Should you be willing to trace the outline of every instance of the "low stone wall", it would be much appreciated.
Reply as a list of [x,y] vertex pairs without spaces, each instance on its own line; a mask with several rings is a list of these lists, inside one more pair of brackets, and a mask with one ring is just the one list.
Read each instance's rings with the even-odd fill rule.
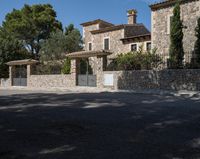
[[11,86],[11,82],[9,78],[3,78],[1,79],[0,80],[0,87],[10,87]]
[[65,88],[70,87],[74,87],[75,85],[75,78],[74,80],[73,76],[69,75],[32,75],[28,77],[28,87],[41,88],[47,88],[60,87]]
[[[200,91],[200,70],[198,69],[196,70],[174,70],[150,71],[146,70],[142,71],[107,71],[103,72],[101,80],[100,79],[101,84],[98,85],[101,87],[109,87],[116,90],[118,89],[127,90],[157,89],[168,90],[185,90],[196,91]],[[108,79],[112,81],[113,85],[107,86],[105,77],[109,75],[113,74],[113,81],[110,79]]]
[[159,72],[159,81],[160,87],[161,89],[174,90],[187,90],[196,91],[200,91],[200,69],[189,69],[187,70],[164,70]]

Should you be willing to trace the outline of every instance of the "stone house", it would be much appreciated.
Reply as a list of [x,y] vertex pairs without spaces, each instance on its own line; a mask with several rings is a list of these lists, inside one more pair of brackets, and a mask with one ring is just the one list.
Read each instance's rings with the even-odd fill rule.
[[[144,51],[152,49],[151,48],[151,34],[150,32],[143,24],[137,23],[137,11],[132,9],[132,10],[127,11],[128,21],[128,23],[126,24],[115,25],[113,24],[100,19],[83,23],[82,22],[83,29],[84,51],[91,52],[96,51],[96,52],[104,50],[110,52],[110,54],[106,57],[106,61],[108,62],[117,57],[118,54],[125,53],[132,51],[137,51],[142,47]],[[94,73],[96,73],[97,72],[96,63],[95,57],[89,57],[89,61],[92,67]],[[77,54],[72,53],[72,56],[75,56]]]
[[[72,72],[75,72],[77,81],[77,85],[82,86],[98,86],[100,82],[99,82],[102,77],[101,73],[106,70],[106,66],[121,53],[127,53],[133,51],[138,51],[140,47],[144,50],[151,50],[151,34],[149,30],[142,24],[137,23],[137,11],[133,9],[128,11],[127,12],[128,20],[128,24],[115,25],[100,19],[95,20],[87,22],[81,24],[83,28],[84,50],[80,52],[76,52],[65,55],[72,59],[72,63],[76,69]],[[86,59],[87,69],[85,74],[81,73],[81,59]],[[92,71],[89,73],[90,66]]]
[[[159,53],[166,62],[169,57],[170,37],[170,20],[173,15],[173,9],[177,1],[178,0],[166,0],[152,5],[150,5],[150,7],[152,11],[152,30],[151,34],[152,46],[153,48],[157,48],[157,53]],[[193,58],[194,57],[193,52],[196,39],[195,34],[195,28],[197,25],[197,19],[200,18],[200,0],[182,0],[180,1],[181,5],[180,4],[181,11],[181,18],[183,22],[184,27],[183,32],[184,33],[183,44],[185,55],[185,62],[190,62],[191,58]]]
[[151,42],[151,38],[149,30],[142,24],[137,23],[137,11],[135,10],[129,10],[127,14],[128,16],[128,24],[115,25],[99,19],[81,24],[83,27],[83,36],[85,45],[84,50],[89,50],[87,51],[93,50],[97,51],[98,50],[109,50],[114,54],[110,55],[115,58],[117,54],[124,53],[132,51],[137,51],[142,44],[144,48],[144,50],[150,49]]

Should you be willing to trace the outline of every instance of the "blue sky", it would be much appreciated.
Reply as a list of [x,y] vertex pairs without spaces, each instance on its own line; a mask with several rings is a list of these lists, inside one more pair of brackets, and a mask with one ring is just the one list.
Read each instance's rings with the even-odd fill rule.
[[149,4],[154,2],[156,0],[0,0],[0,25],[2,25],[2,21],[4,20],[5,16],[9,11],[10,13],[13,9],[14,8],[18,9],[22,8],[24,4],[38,4],[49,3],[53,6],[57,13],[57,19],[61,21],[63,23],[63,27],[71,23],[75,24],[75,26],[81,30],[81,28],[80,23],[81,23],[96,19],[102,19],[115,24],[120,24],[127,23],[126,10],[131,9],[137,9],[138,11],[138,22],[140,23],[144,23],[150,30],[151,22],[151,17],[150,10],[148,6]]

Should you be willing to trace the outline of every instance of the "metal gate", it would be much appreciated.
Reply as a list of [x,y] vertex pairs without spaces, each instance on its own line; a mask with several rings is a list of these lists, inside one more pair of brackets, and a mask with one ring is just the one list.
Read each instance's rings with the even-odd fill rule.
[[15,86],[27,86],[27,70],[26,66],[16,66],[14,73],[13,71],[12,85]]
[[96,75],[78,75],[78,86],[83,86],[96,87]]

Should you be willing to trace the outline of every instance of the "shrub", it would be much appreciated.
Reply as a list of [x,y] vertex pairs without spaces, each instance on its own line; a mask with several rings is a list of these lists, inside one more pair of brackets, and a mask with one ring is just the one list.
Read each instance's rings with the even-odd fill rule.
[[137,52],[131,52],[123,54],[118,55],[116,59],[112,61],[108,67],[109,70],[139,70],[143,69],[148,70],[158,68],[162,62],[161,57],[157,54],[156,53],[156,49],[155,49],[151,51],[153,52],[144,52],[141,50]]
[[71,66],[71,60],[68,58],[64,60],[64,62],[62,70],[61,69],[62,74],[70,74]]

